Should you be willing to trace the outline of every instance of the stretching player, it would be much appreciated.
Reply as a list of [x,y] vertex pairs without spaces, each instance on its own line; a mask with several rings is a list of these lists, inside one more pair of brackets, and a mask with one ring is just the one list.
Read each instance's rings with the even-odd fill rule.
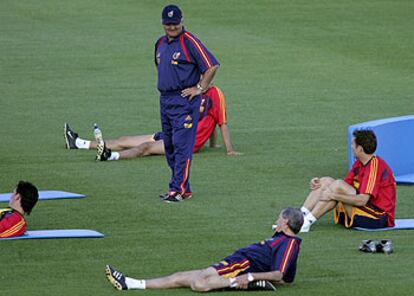
[[[210,147],[218,148],[217,141],[216,124],[220,129],[222,138],[227,154],[231,156],[240,155],[239,152],[234,151],[230,138],[230,133],[227,124],[226,102],[223,92],[213,85],[207,92],[202,95],[202,101],[200,109],[200,120],[198,124],[195,144],[193,150],[196,154],[206,142],[210,139]],[[98,149],[97,158],[102,161],[109,160],[127,159],[151,155],[165,155],[162,131],[157,133],[150,135],[124,136],[114,140],[106,140],[104,149]],[[72,131],[67,123],[65,123],[64,133],[66,141],[66,145],[67,149],[97,149],[98,147],[97,141],[90,141],[79,138],[78,134]]]
[[347,228],[353,227],[376,228],[390,227],[394,225],[394,219],[396,196],[396,187],[393,173],[384,160],[374,155],[377,145],[376,137],[373,131],[361,129],[353,131],[352,150],[356,160],[348,174],[343,180],[335,180],[331,177],[313,178],[310,183],[310,187],[311,191],[304,203],[301,209],[305,216],[305,220],[301,232],[308,232],[312,224],[323,215],[332,210],[334,211],[334,220],[336,224],[342,224]]
[[301,239],[295,236],[299,231],[303,223],[303,216],[299,208],[287,208],[282,210],[276,222],[277,227],[273,237],[259,242],[238,250],[218,263],[204,269],[180,272],[164,277],[145,280],[126,277],[109,265],[106,266],[106,274],[108,279],[118,290],[137,289],[159,289],[182,288],[190,288],[195,291],[204,292],[212,290],[225,288],[246,289],[255,289],[276,290],[275,284],[293,283],[296,274],[297,262]]
[[4,209],[0,209],[0,238],[4,238],[11,237],[20,236],[24,234],[26,230],[26,222],[24,218],[25,215],[29,215],[37,202],[39,197],[37,188],[29,182],[20,181],[17,185],[10,199],[9,203],[9,207]]

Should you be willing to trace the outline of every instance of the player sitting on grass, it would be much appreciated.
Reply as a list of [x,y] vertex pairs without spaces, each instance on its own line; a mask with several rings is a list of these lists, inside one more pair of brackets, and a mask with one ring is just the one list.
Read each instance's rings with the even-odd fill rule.
[[334,220],[336,224],[342,224],[347,228],[353,227],[374,228],[381,228],[394,226],[394,220],[396,197],[396,188],[394,176],[392,171],[385,161],[374,155],[377,145],[375,133],[371,130],[362,129],[353,131],[352,150],[356,160],[348,174],[343,180],[335,180],[331,177],[313,178],[310,183],[310,187],[311,191],[304,203],[301,209],[305,217],[303,226],[300,232],[308,232],[312,224],[323,215],[332,210],[334,211]]
[[[158,132],[152,135],[125,136],[114,140],[107,140],[104,142],[94,141],[90,141],[79,138],[78,134],[72,131],[68,124],[65,122],[64,131],[67,149],[98,149],[97,159],[102,161],[111,160],[127,159],[151,155],[165,155],[163,136],[162,132]],[[226,102],[223,94],[217,87],[213,86],[207,92],[202,95],[202,100],[200,108],[200,120],[198,124],[196,138],[194,148],[194,153],[197,153],[202,146],[210,139],[210,147],[214,148],[219,147],[217,144],[217,135],[215,127],[219,126],[224,144],[228,155],[233,156],[241,153],[234,151],[231,143],[229,130],[227,125]]]
[[4,238],[11,237],[20,236],[24,234],[26,230],[26,222],[23,215],[29,215],[38,200],[38,196],[39,197],[37,188],[29,182],[20,181],[17,185],[10,199],[9,203],[9,207],[4,209],[0,209],[0,238]]
[[109,265],[106,266],[106,274],[108,279],[118,290],[137,289],[157,289],[190,288],[194,291],[204,292],[212,290],[227,288],[276,290],[275,284],[292,283],[295,277],[298,257],[301,241],[296,235],[299,231],[303,223],[303,215],[299,208],[287,208],[282,210],[276,222],[277,226],[273,237],[259,242],[238,250],[218,263],[204,269],[180,272],[165,277],[143,280],[126,277]]

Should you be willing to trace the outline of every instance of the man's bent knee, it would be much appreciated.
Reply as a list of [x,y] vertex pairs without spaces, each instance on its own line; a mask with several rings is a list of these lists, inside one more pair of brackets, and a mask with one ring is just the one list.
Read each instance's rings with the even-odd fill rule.
[[340,180],[336,180],[329,185],[329,189],[333,192],[335,193],[348,194],[355,194],[356,192],[355,188],[354,188],[350,185],[344,181],[339,179]]
[[321,178],[320,179],[321,187],[328,187],[334,182],[336,182],[334,181],[336,180],[331,177],[323,177]]

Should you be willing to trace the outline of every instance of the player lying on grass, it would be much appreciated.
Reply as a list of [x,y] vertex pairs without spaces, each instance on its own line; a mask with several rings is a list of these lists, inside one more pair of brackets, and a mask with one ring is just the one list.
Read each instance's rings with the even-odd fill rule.
[[299,208],[287,208],[282,210],[276,222],[277,226],[274,235],[270,238],[248,246],[237,251],[213,265],[204,269],[180,272],[164,277],[144,280],[127,277],[109,265],[106,266],[106,274],[109,281],[119,290],[136,289],[157,289],[190,288],[194,291],[205,292],[212,290],[227,288],[244,289],[255,289],[276,290],[275,284],[292,283],[295,277],[297,266],[297,262],[301,241],[296,235],[299,231],[303,223],[303,215]]
[[306,199],[301,209],[305,217],[303,226],[300,232],[308,232],[312,224],[323,215],[332,210],[334,211],[334,220],[336,224],[342,224],[347,228],[353,227],[376,228],[380,228],[394,226],[394,220],[396,197],[396,186],[394,177],[392,171],[385,161],[374,155],[377,145],[375,133],[371,130],[362,129],[353,131],[352,150],[356,160],[351,169],[343,180],[335,180],[331,177],[313,178],[310,183],[311,192]]
[[20,236],[24,234],[26,230],[26,222],[24,216],[30,214],[37,201],[39,196],[37,188],[29,182],[19,181],[10,199],[9,203],[9,207],[4,209],[0,209],[0,238],[4,238],[11,237]]
[[[161,155],[165,154],[163,138],[162,132],[158,132],[152,135],[124,136],[114,140],[106,140],[103,146],[98,144],[98,141],[90,141],[79,138],[78,134],[72,131],[67,123],[65,123],[64,132],[67,149],[98,149],[97,159],[102,161],[109,160],[127,159],[151,155]],[[200,109],[200,120],[198,124],[195,144],[194,149],[195,154],[210,138],[210,147],[217,148],[217,140],[216,125],[219,126],[224,144],[228,155],[233,156],[241,153],[234,151],[230,138],[230,133],[227,124],[226,102],[223,94],[217,87],[212,86],[207,92],[203,94]]]

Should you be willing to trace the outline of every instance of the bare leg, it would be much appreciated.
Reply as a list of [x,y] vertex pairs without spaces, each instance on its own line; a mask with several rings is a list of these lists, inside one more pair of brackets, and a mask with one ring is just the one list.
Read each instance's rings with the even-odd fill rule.
[[164,155],[165,153],[163,140],[161,140],[157,141],[145,142],[135,147],[121,151],[120,154],[120,159],[129,159],[134,158],[151,155]]
[[179,272],[175,273],[169,276],[158,278],[146,280],[146,289],[159,289],[182,288],[189,287],[195,291],[204,292],[212,290],[231,286],[230,285],[230,280],[226,278],[219,276],[216,270],[211,267],[205,268],[207,269]]
[[212,267],[208,267],[208,268],[203,270],[199,275],[191,284],[191,288],[193,291],[204,292],[210,291],[212,290],[230,287],[230,280],[229,278],[225,278],[219,275],[216,270]]
[[178,272],[173,274],[165,277],[157,278],[146,280],[146,285],[147,289],[163,289],[178,288],[191,287],[192,281],[196,279],[203,270],[195,270],[191,271]]
[[303,206],[307,209],[312,212],[312,211],[316,205],[319,201],[321,196],[321,193],[325,190],[335,181],[333,178],[329,177],[323,177],[320,179],[321,185],[318,189],[312,190],[311,191],[305,200]]
[[[342,180],[334,180],[336,181],[332,182],[326,190],[329,190],[336,193],[347,194],[356,194],[356,189],[351,186],[347,183]],[[332,200],[330,201],[319,201],[315,206],[312,211],[311,211],[314,216],[319,219],[322,216],[331,210],[337,205],[337,201]],[[350,216],[351,207],[347,205],[344,205],[348,213],[348,216]]]
[[[117,139],[113,139],[105,140],[106,147],[114,151],[118,151],[131,148],[136,147],[146,142],[151,142],[153,138],[153,135],[140,135],[136,136],[124,136]],[[91,141],[89,149],[92,150],[92,149],[96,149],[97,145],[97,141]]]

